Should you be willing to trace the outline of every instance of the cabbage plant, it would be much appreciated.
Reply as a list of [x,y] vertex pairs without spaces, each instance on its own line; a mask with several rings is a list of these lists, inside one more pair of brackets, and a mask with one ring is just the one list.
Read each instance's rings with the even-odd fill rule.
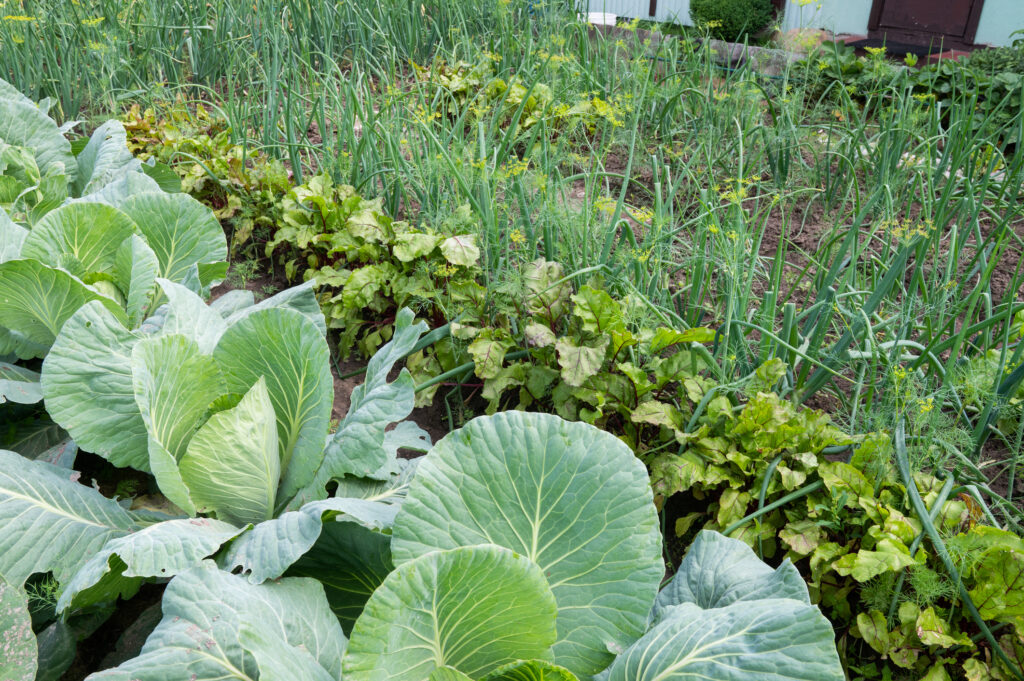
[[[233,291],[209,305],[185,286],[157,279],[166,303],[134,331],[97,300],[80,307],[65,323],[43,365],[41,387],[49,413],[83,447],[117,464],[150,472],[172,507],[132,510],[80,482],[69,468],[0,451],[0,577],[18,590],[34,575],[51,573],[58,583],[56,610],[61,616],[39,640],[74,647],[67,622],[103,620],[118,597],[130,598],[144,582],[165,579],[193,568],[214,555],[227,570],[243,570],[254,584],[279,576],[286,570],[315,571],[328,554],[316,548],[348,542],[363,548],[344,551],[351,567],[347,584],[334,562],[328,610],[353,621],[374,586],[391,570],[380,531],[390,528],[413,467],[396,456],[399,448],[427,450],[430,437],[410,422],[387,428],[413,410],[412,378],[404,369],[393,383],[386,380],[395,362],[412,351],[426,327],[407,310],[397,317],[393,340],[370,361],[365,384],[351,394],[349,412],[334,434],[327,436],[333,394],[323,316],[308,283],[255,304],[251,291]],[[335,495],[329,498],[327,485],[337,480]],[[367,583],[367,570],[379,576]]]
[[[772,570],[739,541],[702,533],[671,582],[658,592],[664,574],[659,526],[646,469],[620,440],[591,426],[548,415],[513,412],[475,419],[432,446],[423,430],[403,420],[413,408],[413,381],[406,370],[388,382],[394,363],[415,349],[426,326],[405,309],[396,318],[394,338],[374,357],[336,433],[326,436],[332,396],[324,322],[308,284],[255,304],[249,292],[234,292],[208,305],[188,288],[160,278],[165,304],[134,331],[99,301],[87,302],[64,323],[42,368],[42,391],[51,414],[83,448],[150,473],[174,508],[132,510],[83,483],[68,468],[0,451],[0,606],[13,627],[24,633],[23,587],[35,574],[53,574],[59,618],[33,637],[13,636],[10,678],[55,678],[80,621],[103,621],[119,598],[131,598],[145,581],[169,581],[161,603],[162,617],[138,656],[91,679],[501,679],[842,678],[830,625],[809,602],[806,587],[791,563]],[[431,449],[417,464],[402,461],[398,449]]]
[[548,415],[512,412],[479,418],[441,440],[423,459],[391,528],[390,553],[394,568],[374,589],[346,638],[323,593],[333,580],[329,563],[316,578],[287,576],[260,584],[222,571],[210,560],[172,579],[164,598],[163,617],[137,658],[91,677],[94,681],[239,678],[287,678],[372,680],[585,679],[644,681],[691,678],[839,680],[843,678],[830,623],[810,604],[806,586],[790,562],[772,570],[742,542],[702,531],[671,581],[661,590],[660,536],[646,473],[623,443],[594,427]]
[[6,445],[24,454],[53,461],[68,455],[70,444],[62,430],[44,417],[36,406],[43,398],[39,373],[29,362],[46,356],[66,321],[87,302],[100,305],[121,324],[135,330],[164,302],[157,280],[164,279],[199,291],[222,280],[226,271],[227,248],[223,231],[210,210],[172,185],[168,194],[154,177],[163,177],[157,167],[143,164],[128,151],[126,131],[116,119],[103,124],[82,144],[71,144],[66,135],[75,124],[60,127],[47,114],[46,105],[33,103],[8,84],[0,80],[0,342],[0,408],[12,431],[4,434]]

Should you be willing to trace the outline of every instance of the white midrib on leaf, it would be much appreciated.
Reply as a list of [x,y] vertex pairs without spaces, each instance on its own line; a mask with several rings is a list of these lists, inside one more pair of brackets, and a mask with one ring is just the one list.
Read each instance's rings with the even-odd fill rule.
[[[92,521],[79,516],[73,515],[64,510],[42,501],[40,499],[28,496],[8,490],[4,490],[2,494],[6,497],[19,499],[25,501],[34,506],[39,507],[55,515],[61,516],[79,523],[109,530],[121,530],[121,528]],[[123,531],[128,532],[125,528]]]

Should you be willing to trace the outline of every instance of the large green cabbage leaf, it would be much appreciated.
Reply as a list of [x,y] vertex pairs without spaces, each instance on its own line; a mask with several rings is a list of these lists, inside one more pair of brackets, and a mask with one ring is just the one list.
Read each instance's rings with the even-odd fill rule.
[[60,583],[65,584],[83,562],[103,547],[110,540],[127,534],[135,527],[132,519],[123,508],[94,489],[76,482],[77,473],[38,461],[32,461],[12,452],[0,450],[0,547],[0,576],[20,588],[29,576],[35,573],[53,572]]
[[130,598],[147,578],[169,578],[195,567],[218,550],[223,544],[239,534],[241,530],[227,523],[206,518],[170,520],[154,524],[127,535],[110,540],[102,549],[81,566],[65,586],[56,605],[58,612],[85,608],[97,603],[114,600],[119,597]]
[[128,466],[148,472],[150,468],[146,425],[136,402],[132,373],[132,350],[144,335],[129,330],[107,307],[98,302],[91,302],[78,309],[66,323],[43,364],[41,384],[47,410],[53,420],[70,433],[80,447],[106,459],[116,466]]
[[56,267],[63,267],[81,278],[89,280],[89,275],[100,274],[113,275],[118,249],[123,241],[137,232],[135,224],[126,214],[111,206],[98,203],[70,203],[49,212],[34,226],[23,244],[21,257],[34,259]]
[[[227,256],[226,238],[222,228],[211,210],[186,194],[168,194],[160,192],[150,192],[131,196],[120,204],[119,208],[135,222],[148,244],[156,253],[160,266],[160,276],[173,281],[181,281],[193,265],[199,265],[201,276],[207,267],[225,260]],[[215,279],[201,277],[203,285],[209,286],[219,282]]]
[[657,620],[666,608],[685,603],[692,603],[706,609],[723,607],[739,601],[751,601],[773,598],[787,598],[810,604],[807,586],[800,574],[788,559],[774,570],[757,558],[752,549],[742,541],[726,537],[716,532],[702,531],[693,542],[670,583],[665,586],[658,595],[652,615]]
[[507,547],[535,561],[547,577],[558,604],[558,640],[553,649],[554,661],[581,676],[592,676],[612,662],[614,649],[622,650],[644,632],[663,572],[660,536],[646,469],[622,441],[587,424],[571,423],[554,416],[534,413],[509,412],[475,419],[438,442],[422,461],[394,526],[392,552],[398,566],[433,550],[488,543]]
[[25,592],[7,582],[0,576],[0,679],[7,681],[34,681],[37,669],[37,645],[32,629],[32,623]]
[[218,518],[239,525],[270,520],[273,516],[282,463],[278,448],[277,422],[265,379],[261,376],[235,407],[213,414],[188,441],[186,454],[178,461],[181,478],[198,512],[215,513]]
[[161,603],[163,619],[147,640],[140,655],[114,669],[91,675],[89,681],[193,681],[277,679],[339,680],[346,639],[324,596],[322,587],[312,579],[286,578],[273,583],[252,585],[245,579],[220,570],[210,561],[172,578]]
[[326,340],[315,324],[299,311],[283,308],[260,309],[243,316],[226,329],[212,353],[225,378],[229,392],[244,393],[263,377],[275,417],[282,476],[276,497],[284,504],[302,487],[311,481],[323,457],[325,435],[328,429],[333,399],[333,383],[329,366],[329,351]]
[[615,660],[603,676],[601,681],[682,681],[692,679],[714,679],[718,681],[747,681],[754,679],[769,681],[841,681],[845,678],[835,647],[831,625],[815,607],[788,598],[736,602],[722,608],[707,610],[691,603],[670,607],[656,626]]
[[101,295],[74,276],[63,270],[50,267],[38,261],[29,259],[18,259],[0,264],[0,325],[24,335],[28,341],[47,348],[54,343],[64,324],[81,306],[90,301],[99,301],[118,319],[126,319],[119,303],[111,298]]
[[126,130],[119,120],[108,120],[94,131],[85,147],[76,158],[78,173],[73,184],[75,195],[79,196],[95,192],[128,173],[141,173],[142,163],[132,155],[128,147]]
[[347,681],[423,681],[436,667],[449,666],[475,679],[520,658],[544,657],[555,640],[556,602],[539,567],[527,558],[502,547],[483,545],[429,553],[396,568],[373,593],[354,627],[344,666]]
[[835,647],[832,626],[810,602],[807,587],[791,563],[785,561],[776,571],[760,561],[746,543],[704,530],[696,538],[672,580],[660,593],[654,611],[654,627],[614,661],[600,677],[602,681],[664,681],[702,678],[730,681],[761,679],[784,681],[841,681],[844,676]]

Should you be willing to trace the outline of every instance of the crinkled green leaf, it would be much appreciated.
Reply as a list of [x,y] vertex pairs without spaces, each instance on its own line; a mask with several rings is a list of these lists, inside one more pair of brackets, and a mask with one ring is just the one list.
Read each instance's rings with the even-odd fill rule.
[[969,648],[975,647],[967,633],[960,632],[958,636],[952,635],[950,625],[936,613],[934,607],[928,607],[921,611],[915,623],[915,631],[920,641],[927,645],[935,645],[947,648],[956,645],[963,645]]
[[329,351],[326,340],[314,323],[299,311],[283,308],[269,308],[250,313],[231,325],[219,339],[214,355],[225,377],[229,392],[245,392],[262,377],[266,379],[267,390],[276,415],[281,469],[282,474],[277,497],[283,505],[301,488],[311,482],[323,458],[325,435],[328,429],[333,399],[333,382],[329,367]]
[[555,600],[540,568],[526,557],[499,546],[481,545],[428,553],[397,567],[372,594],[354,627],[344,665],[344,677],[350,681],[422,681],[438,666],[449,666],[475,679],[521,657],[543,657],[555,639]]
[[857,618],[857,629],[864,641],[878,653],[887,654],[892,647],[891,635],[885,615],[879,611],[873,610],[867,613],[858,613]]
[[80,565],[110,540],[128,533],[134,526],[125,510],[115,502],[103,496],[96,490],[76,482],[79,474],[44,463],[30,460],[12,452],[0,450],[0,534],[0,576],[19,588],[34,573],[53,572],[60,583],[65,583]]
[[705,529],[698,534],[671,581],[659,592],[652,615],[658,620],[668,608],[685,603],[693,603],[706,610],[724,607],[740,601],[755,601],[772,598],[786,598],[810,604],[808,589],[801,575],[788,559],[774,570],[760,560],[749,546],[743,542]]
[[422,461],[394,526],[392,549],[397,566],[433,550],[487,543],[505,546],[534,560],[546,574],[559,605],[558,634],[554,659],[578,675],[593,675],[611,662],[610,646],[623,648],[644,631],[662,574],[660,532],[645,468],[628,447],[616,437],[591,426],[540,413],[506,412],[475,419],[438,442]]
[[704,343],[713,342],[715,335],[715,330],[703,327],[696,327],[680,331],[659,326],[653,333],[649,341],[649,349],[652,354],[657,354],[672,346],[680,344],[688,344],[693,342]]
[[475,234],[464,234],[450,237],[444,240],[440,245],[441,254],[452,264],[467,267],[472,267],[478,264],[480,256],[480,251]]
[[863,583],[874,577],[887,572],[894,572],[915,564],[914,558],[910,555],[908,549],[889,539],[883,539],[877,543],[874,550],[862,549],[854,553],[846,554],[833,563],[834,571],[843,576],[851,576],[857,581]]
[[126,329],[121,321],[100,302],[92,302],[83,306],[69,319],[43,364],[41,384],[47,409],[54,421],[66,429],[81,447],[108,460],[116,466],[129,466],[144,471],[150,470],[146,427],[136,403],[132,377],[132,349],[142,336]]
[[579,387],[583,385],[586,380],[599,372],[603,364],[609,340],[607,336],[602,336],[590,343],[579,345],[570,339],[566,338],[559,339],[556,343],[556,348],[558,355],[558,362],[563,380],[570,386]]
[[811,519],[804,519],[788,523],[779,533],[779,538],[788,545],[793,552],[799,555],[807,555],[813,552],[820,543],[824,535],[823,528]]
[[346,280],[341,293],[343,305],[348,308],[360,308],[373,307],[378,293],[386,292],[390,282],[396,273],[387,262],[376,265],[367,265],[354,270]]
[[[91,681],[211,681],[225,679],[247,680],[281,678],[272,674],[288,664],[299,675],[314,663],[333,679],[341,680],[341,663],[346,641],[336,619],[328,607],[321,586],[311,579],[291,578],[268,584],[252,585],[245,579],[220,570],[211,562],[207,562],[173,578],[168,586],[161,603],[163,618],[147,640],[139,656],[112,669],[89,676]],[[273,660],[267,658],[266,644],[272,641]],[[311,678],[297,675],[289,678]]]
[[442,240],[438,235],[409,232],[395,236],[393,251],[395,258],[402,262],[410,262],[430,254]]
[[273,517],[281,467],[278,445],[277,422],[265,379],[260,377],[235,407],[214,414],[195,434],[187,446],[187,451],[178,463],[181,477],[198,512],[213,512],[220,519],[239,525],[264,521]]
[[774,681],[843,681],[845,677],[835,646],[832,626],[816,608],[799,601],[784,598],[737,602],[722,608],[704,610],[690,602],[667,609],[660,622],[614,661],[604,676],[605,681],[661,681],[695,679],[713,679],[717,681],[748,681],[752,679],[770,679]]
[[493,329],[484,329],[467,348],[475,363],[475,373],[479,378],[488,379],[496,377],[503,366],[505,354],[514,346],[514,342],[508,334],[502,331]]
[[28,608],[28,600],[25,592],[0,578],[0,679],[7,681],[34,681],[37,669],[37,645]]
[[526,301],[530,313],[551,324],[568,311],[572,290],[569,282],[564,281],[564,270],[559,263],[538,259],[528,264],[524,269],[524,283],[528,293]]
[[525,329],[525,337],[528,345],[535,347],[548,347],[555,344],[557,337],[553,331],[547,326],[532,321]]
[[987,552],[975,572],[975,587],[968,593],[984,618],[1010,622],[1017,618],[1024,618],[1024,552],[1011,549],[995,549]]
[[218,550],[220,546],[241,532],[238,528],[223,522],[206,518],[170,520],[154,524],[128,535],[113,539],[81,566],[63,589],[56,606],[58,611],[83,608],[105,601],[112,601],[119,597],[130,598],[146,578],[169,578],[193,568]]
[[606,291],[594,288],[588,285],[584,285],[580,289],[578,294],[571,296],[575,304],[574,313],[582,322],[583,329],[589,332],[600,334],[609,332],[613,329],[620,329],[624,328],[620,306]]

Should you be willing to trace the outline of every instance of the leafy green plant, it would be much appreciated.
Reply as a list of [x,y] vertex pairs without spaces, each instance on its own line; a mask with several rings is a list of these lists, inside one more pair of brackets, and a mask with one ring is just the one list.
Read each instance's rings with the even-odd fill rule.
[[191,109],[179,100],[171,104],[143,109],[135,103],[121,117],[128,135],[128,145],[142,160],[151,158],[171,167],[180,179],[181,189],[211,208],[230,234],[232,252],[247,252],[252,256],[259,255],[258,245],[267,240],[278,218],[280,197],[291,187],[289,174],[283,165],[257,150],[237,142],[237,131],[233,131],[224,117],[210,112],[200,104]]
[[[744,540],[766,556],[786,555],[807,579],[814,602],[819,603],[839,632],[840,645],[859,679],[884,678],[885,668],[877,657],[915,674],[1016,674],[1024,667],[1016,639],[1017,588],[1006,579],[1022,556],[1018,535],[983,523],[976,491],[953,496],[953,481],[918,472],[913,479],[958,568],[965,592],[981,610],[983,618],[1004,629],[1000,644],[1007,652],[1010,665],[995,659],[972,634],[975,624],[936,547],[925,547],[923,530],[905,486],[895,479],[891,438],[882,433],[862,437],[848,460],[831,460],[825,453],[831,445],[849,446],[850,440],[834,429],[820,412],[796,411],[772,395],[760,394],[735,415],[723,411],[717,419],[703,419],[702,437],[691,440],[680,454],[663,453],[650,462],[656,498],[682,492],[673,499],[676,534],[683,541],[697,528],[716,529]],[[704,426],[717,420],[719,425],[707,431]]]
[[43,396],[36,359],[45,357],[65,324],[81,306],[94,302],[120,323],[137,329],[164,299],[156,280],[166,280],[199,291],[219,282],[225,276],[227,251],[223,232],[213,215],[201,203],[181,193],[165,193],[150,174],[159,174],[155,165],[147,165],[132,156],[126,144],[126,131],[116,120],[102,124],[89,139],[73,145],[46,112],[0,80],[0,105],[6,112],[3,125],[4,163],[0,163],[0,289],[0,400],[8,429],[0,438],[4,445],[30,455],[41,455],[62,441],[61,433],[38,408]]
[[[0,471],[5,531],[0,575],[20,586],[35,573],[52,573],[58,583],[56,609],[42,623],[60,629],[62,621],[109,616],[117,596],[131,597],[143,583],[185,572],[235,538],[223,560],[262,575],[289,567],[314,544],[325,522],[341,515],[358,518],[369,528],[388,527],[403,489],[406,466],[394,456],[399,447],[423,449],[430,444],[424,432],[409,423],[385,434],[389,419],[412,410],[412,382],[406,371],[391,385],[386,378],[394,363],[410,350],[425,329],[407,310],[398,318],[393,344],[376,355],[369,368],[367,384],[353,394],[348,415],[329,438],[327,428],[333,394],[323,318],[309,285],[292,289],[255,305],[250,291],[231,292],[209,307],[185,287],[160,280],[167,301],[139,332],[128,329],[100,303],[82,306],[65,325],[43,367],[42,385],[49,413],[82,446],[116,464],[149,473],[166,501],[160,512],[132,511],[79,482],[69,469],[3,451]],[[352,479],[347,484],[353,495],[328,499],[327,484],[348,475],[387,489],[369,494]],[[84,401],[82,387],[96,386]]]
[[704,28],[713,36],[721,40],[732,42],[741,41],[745,36],[755,34],[768,25],[774,17],[775,11],[770,0],[690,0],[690,18],[696,25]]
[[[389,338],[394,328],[388,320],[399,308],[409,306],[435,316],[463,291],[474,292],[480,275],[478,238],[476,234],[420,229],[382,214],[380,200],[364,200],[351,186],[335,185],[326,175],[318,175],[305,184],[292,188],[280,203],[281,221],[264,251],[283,266],[287,278],[313,281],[330,328],[339,330],[338,352],[345,357],[355,348],[368,358]],[[452,221],[457,225],[473,221],[467,206],[458,210]]]
[[[0,572],[17,589],[36,573],[52,573],[58,584],[56,608],[47,626],[109,610],[114,600],[133,596],[144,582],[171,578],[159,623],[139,657],[94,678],[162,678],[186,670],[206,679],[233,667],[254,675],[296,663],[318,678],[379,675],[408,679],[442,666],[479,677],[516,661],[553,655],[569,679],[609,669],[609,675],[636,678],[638,663],[647,670],[710,666],[736,679],[756,668],[792,669],[787,678],[842,678],[829,624],[814,608],[791,565],[772,572],[732,539],[704,536],[650,615],[662,571],[660,532],[645,468],[619,439],[590,426],[546,415],[515,412],[479,419],[446,438],[417,466],[402,463],[395,451],[430,442],[412,423],[389,426],[413,409],[413,383],[407,371],[388,384],[393,363],[411,351],[426,327],[404,309],[398,316],[394,338],[369,362],[366,384],[352,393],[350,410],[333,435],[326,436],[331,397],[324,320],[308,284],[255,305],[250,292],[236,291],[207,306],[187,288],[160,280],[167,301],[138,333],[128,330],[98,301],[84,306],[64,325],[43,367],[42,387],[53,416],[82,446],[120,464],[151,472],[159,489],[175,504],[170,514],[132,511],[76,480],[67,469],[0,451],[0,508],[5,513]],[[712,623],[730,667],[691,658],[693,628]],[[379,634],[433,602],[439,623],[418,634],[419,614],[408,620],[410,641]],[[801,640],[779,659],[741,652],[775,638]],[[201,641],[179,636],[213,613],[223,613]],[[781,580],[786,590],[765,601],[767,584]],[[422,650],[422,637],[438,636],[436,653]],[[28,669],[36,650],[17,650]],[[288,625],[281,608],[301,615]],[[448,646],[448,629],[465,644]],[[82,401],[85,383],[99,388]]]
[[[417,78],[423,85],[435,88],[452,99],[454,105],[448,113],[455,120],[470,126],[487,119],[489,125],[504,128],[514,125],[516,132],[526,132],[543,122],[552,132],[566,132],[580,127],[593,134],[601,125],[609,125],[613,128],[621,127],[629,106],[625,101],[609,101],[595,94],[572,101],[558,101],[550,85],[538,81],[529,82],[518,76],[511,76],[507,82],[496,74],[497,55],[484,53],[476,63],[463,62],[449,63],[437,59],[428,67],[415,66]],[[417,115],[426,122],[439,113],[428,114],[424,111],[418,111]],[[562,55],[560,61],[568,59]]]

